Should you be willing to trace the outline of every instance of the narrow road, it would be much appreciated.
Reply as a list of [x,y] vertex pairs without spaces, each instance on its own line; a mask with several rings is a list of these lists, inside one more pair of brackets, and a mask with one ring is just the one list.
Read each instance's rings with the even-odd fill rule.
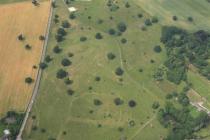
[[[22,140],[22,134],[25,128],[26,124],[27,121],[30,113],[33,106],[33,104],[38,93],[40,83],[42,74],[42,71],[39,67],[36,79],[35,84],[32,95],[31,99],[27,107],[27,109],[25,113],[25,116],[23,121],[18,135],[16,139],[17,140]],[[49,19],[48,18],[48,23],[45,34],[45,40],[43,46],[40,62],[44,62],[46,52],[48,43],[50,28],[52,20],[53,10],[52,6],[51,5]]]

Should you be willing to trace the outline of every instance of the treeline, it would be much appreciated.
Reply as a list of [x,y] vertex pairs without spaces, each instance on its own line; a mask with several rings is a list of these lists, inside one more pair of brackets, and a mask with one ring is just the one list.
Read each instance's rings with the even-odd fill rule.
[[11,140],[15,140],[19,132],[19,130],[21,126],[24,116],[24,114],[22,113],[17,113],[13,111],[8,111],[10,112],[7,112],[6,116],[0,120],[0,127],[6,129],[8,129],[10,132],[11,133],[10,138]]
[[187,80],[187,75],[186,73],[188,69],[190,64],[191,64],[198,68],[199,71],[201,75],[205,76],[206,78],[210,80],[210,66],[208,60],[210,56],[210,34],[202,30],[198,31],[194,33],[189,33],[185,30],[172,26],[171,27],[165,26],[162,30],[161,42],[165,45],[166,50],[168,58],[165,62],[165,66],[168,68],[167,75],[167,79],[172,82],[179,84],[182,80],[185,81]]

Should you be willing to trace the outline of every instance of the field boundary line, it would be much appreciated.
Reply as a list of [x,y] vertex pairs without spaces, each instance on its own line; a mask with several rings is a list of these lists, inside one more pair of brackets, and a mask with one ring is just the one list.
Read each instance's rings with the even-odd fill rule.
[[[38,94],[39,87],[41,79],[42,73],[42,69],[38,68],[38,70],[35,83],[32,94],[31,98],[26,110],[25,115],[25,116],[18,134],[16,140],[22,140],[22,134],[24,130],[30,113],[33,106],[34,102],[35,99]],[[43,62],[44,61],[47,48],[49,36],[51,24],[52,22],[53,10],[53,6],[52,8],[51,3],[55,0],[50,0],[50,10],[48,20],[47,27],[45,33],[45,40],[44,42],[42,51],[41,56],[40,62]]]

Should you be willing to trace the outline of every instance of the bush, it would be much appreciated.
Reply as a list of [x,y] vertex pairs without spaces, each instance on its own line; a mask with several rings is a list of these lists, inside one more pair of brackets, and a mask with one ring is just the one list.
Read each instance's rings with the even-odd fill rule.
[[99,99],[95,99],[93,100],[94,104],[94,105],[99,106],[103,104],[102,101],[99,100]]
[[96,33],[95,38],[98,39],[103,39],[103,35],[102,37],[101,33]]
[[115,106],[116,104],[118,106],[123,104],[125,102],[123,100],[117,97],[117,98],[114,99]]
[[75,55],[73,53],[69,52],[68,55],[68,57],[73,57]]
[[171,18],[175,21],[179,20],[178,19],[178,17],[176,16],[174,16]]
[[44,41],[45,40],[45,36],[41,35],[39,36],[39,40]]
[[68,78],[67,77],[64,81],[65,84],[68,85],[72,84],[74,82]]
[[58,79],[62,79],[66,77],[68,74],[69,73],[62,69],[59,69],[56,74],[56,76]]
[[107,54],[107,58],[110,60],[112,60],[116,58],[115,54],[114,54],[110,52],[110,53]]
[[145,23],[146,26],[151,26],[152,24],[151,20],[150,19],[146,19],[144,23]]
[[127,1],[125,5],[126,8],[130,8],[130,5]]
[[136,102],[134,100],[130,100],[128,103],[129,107],[133,108],[134,107],[136,106]]
[[138,16],[140,18],[144,17],[143,16],[143,14],[139,13]]
[[42,62],[39,64],[39,66],[43,71],[46,67],[47,68],[48,65],[46,63]]
[[63,41],[64,40],[63,35],[59,34],[56,34],[55,37],[56,41],[59,42]]
[[25,49],[30,50],[31,48],[32,47],[28,44],[26,44],[25,47]]
[[26,79],[25,77],[25,83],[30,84],[34,81],[33,80],[31,77],[27,77]]
[[19,41],[23,41],[25,38],[21,33],[19,36],[18,34],[18,39]]
[[73,19],[77,18],[76,17],[75,13],[71,13],[69,16],[69,18],[73,20]]
[[56,53],[60,53],[62,49],[58,46],[56,46],[53,48],[53,52]]
[[118,30],[121,32],[125,32],[127,28],[126,24],[122,22],[120,22],[117,26]]
[[68,95],[72,96],[74,94],[74,90],[70,89],[68,89],[67,92]]
[[45,61],[48,63],[53,60],[52,59],[50,56],[50,55],[48,55],[45,57]]
[[115,74],[118,76],[122,76],[124,73],[123,69],[119,67],[115,70]]
[[63,29],[65,28],[58,28],[57,33],[58,34],[64,36],[67,34],[65,30]]
[[152,17],[152,23],[157,23],[158,22],[158,18],[156,17]]
[[153,103],[152,106],[153,109],[158,109],[160,105],[159,106],[159,101],[158,103],[157,101]]
[[70,27],[70,23],[66,20],[62,22],[62,27],[65,28],[69,28]]
[[61,64],[64,66],[70,66],[71,65],[71,61],[69,59],[65,58],[61,61]]
[[98,76],[96,76],[95,79],[95,81],[100,81],[102,79]]
[[160,46],[158,45],[157,44],[154,48],[154,50],[156,53],[160,53],[162,50]]
[[193,22],[193,18],[192,17],[188,17],[188,21],[191,22]]
[[127,41],[124,37],[123,39],[122,37],[121,42],[123,44],[127,43]]
[[115,29],[111,29],[113,28],[109,29],[109,31],[108,31],[110,35],[115,35],[116,33]]
[[81,38],[80,36],[80,41],[83,42],[87,40],[87,37],[83,36]]

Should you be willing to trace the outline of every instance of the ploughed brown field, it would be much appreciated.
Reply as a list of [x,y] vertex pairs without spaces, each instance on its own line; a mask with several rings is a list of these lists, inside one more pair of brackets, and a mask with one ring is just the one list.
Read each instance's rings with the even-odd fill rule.
[[[34,85],[34,81],[31,85],[25,84],[25,77],[32,77],[35,82],[38,69],[33,68],[34,65],[38,66],[40,59],[44,41],[40,41],[39,38],[40,35],[44,35],[47,27],[49,14],[50,10],[50,1],[46,1],[41,3],[38,7],[33,6],[30,2],[26,2],[16,3],[12,4],[0,5],[0,116],[4,114],[10,110],[21,111],[25,110],[32,94],[32,92]],[[25,37],[25,41],[19,41],[17,38],[19,34],[23,34]],[[27,50],[24,46],[28,44],[32,47],[31,50]]]

